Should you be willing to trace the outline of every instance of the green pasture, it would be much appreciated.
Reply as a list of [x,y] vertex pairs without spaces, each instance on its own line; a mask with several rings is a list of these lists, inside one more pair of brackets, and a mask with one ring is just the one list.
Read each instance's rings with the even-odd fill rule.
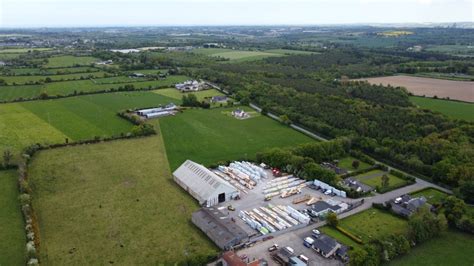
[[445,115],[454,119],[461,119],[473,122],[474,120],[474,103],[470,103],[454,101],[445,100],[429,98],[421,97],[410,97],[410,100],[417,105],[422,108],[431,110],[439,112]]
[[100,59],[88,56],[78,56],[62,55],[64,56],[59,56],[49,57],[48,59],[48,63],[44,65],[44,67],[51,68],[69,67],[90,65],[96,62],[100,61]]

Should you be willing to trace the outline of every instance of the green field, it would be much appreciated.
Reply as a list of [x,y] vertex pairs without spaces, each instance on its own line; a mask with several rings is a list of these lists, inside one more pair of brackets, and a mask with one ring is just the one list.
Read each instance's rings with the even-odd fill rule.
[[214,256],[218,250],[190,221],[191,213],[198,208],[198,203],[172,181],[161,135],[151,137],[56,149],[41,152],[35,156],[30,167],[30,182],[34,188],[33,199],[39,219],[42,245],[41,253],[42,265],[104,265],[108,264],[133,265],[169,265],[196,256]]
[[[176,89],[172,88],[166,88],[168,89],[163,89],[155,90],[154,92],[158,94],[178,100],[182,99],[183,95],[192,94],[196,95],[198,101],[202,101],[208,99],[213,97],[211,96],[225,95],[217,90],[213,89],[212,89],[194,92],[189,92],[183,93]],[[222,104],[220,103],[211,103],[211,107],[218,107]],[[226,103],[222,103],[223,106],[226,106]]]
[[441,202],[449,195],[447,194],[434,188],[428,188],[412,193],[409,194],[416,197],[424,196],[427,199],[428,203],[433,204],[441,204]]
[[439,112],[445,115],[455,119],[461,119],[473,122],[474,120],[474,103],[467,103],[454,101],[435,99],[431,98],[417,97],[410,97],[410,100],[421,108],[428,109]]
[[22,215],[21,216],[19,201],[17,200],[18,196],[17,181],[18,176],[16,170],[11,170],[7,171],[0,171],[0,240],[0,265],[25,265],[25,240],[24,225]]
[[49,77],[52,81],[71,80],[82,79],[80,78],[88,79],[92,77],[95,78],[103,78],[107,72],[99,71],[90,73],[78,73],[58,75],[43,75],[21,76],[0,76],[0,79],[2,79],[9,85],[17,84],[21,85],[22,84],[26,84],[29,82],[43,82]]
[[[353,171],[357,170],[366,169],[370,167],[370,165],[362,161],[350,156],[349,156],[339,160],[338,168],[339,167],[349,171]],[[360,163],[358,168],[356,169],[352,167],[352,163],[354,160],[358,160],[359,162]]]
[[26,53],[32,51],[43,51],[52,50],[52,48],[10,48],[6,49],[0,49],[0,53]]
[[[210,110],[194,109],[189,109],[184,111],[184,113],[171,117],[166,117],[159,119],[162,133],[164,138],[169,161],[172,171],[187,159],[190,159],[202,164],[206,165],[225,160],[248,159],[255,158],[255,153],[263,150],[267,148],[292,146],[296,144],[310,142],[314,140],[275,121],[264,116],[259,116],[243,120],[239,120],[227,114],[234,109],[226,108],[218,108]],[[251,109],[244,108],[246,111]]]
[[169,86],[182,81],[189,79],[188,77],[179,75],[169,76],[165,80],[142,81],[133,80],[127,77],[128,80],[133,82],[108,84],[100,84],[101,80],[108,80],[108,78],[102,79],[55,82],[38,85],[7,86],[0,88],[0,100],[12,100],[20,98],[28,98],[37,97],[43,92],[49,95],[68,95],[81,92],[91,92],[111,89],[113,88],[117,89],[126,85],[133,85],[137,89],[144,89],[152,87]]
[[76,66],[83,66],[92,64],[96,62],[100,61],[100,59],[88,56],[72,56],[67,55],[63,56],[56,56],[48,58],[48,62],[45,66],[45,67],[50,68],[71,67]]
[[466,266],[470,266],[474,265],[474,245],[474,237],[468,234],[450,230],[446,231],[440,237],[430,240],[412,249],[408,254],[394,260],[388,265],[395,266],[409,265],[426,266],[442,266],[447,265]]
[[389,178],[389,188],[387,191],[397,188],[401,186],[407,182],[407,181],[383,171],[379,170],[373,170],[366,173],[355,176],[354,178],[365,184],[374,188],[378,186],[379,187],[381,187],[382,179],[383,174],[387,174]]
[[193,50],[193,52],[210,56],[224,58],[234,62],[252,61],[274,56],[284,56],[280,53],[273,53],[262,51],[255,51],[237,50],[217,48],[203,48],[199,49]]
[[56,68],[52,69],[40,68],[8,68],[2,69],[2,73],[7,73],[11,75],[51,75],[81,73],[90,72],[94,72],[99,71],[99,69],[91,67],[72,67],[68,68]]
[[452,55],[467,56],[474,56],[474,46],[470,45],[431,45],[433,46],[429,46],[426,50],[428,51],[432,51],[450,54]]
[[35,143],[51,144],[64,142],[66,137],[72,140],[90,139],[96,136],[109,136],[129,132],[132,127],[130,123],[120,118],[115,114],[119,111],[130,108],[145,108],[173,102],[179,105],[181,101],[151,92],[121,92],[115,93],[89,95],[53,100],[25,102],[21,103],[1,104],[0,111],[0,152],[6,149],[14,151],[17,155],[22,148]]
[[316,54],[316,52],[306,51],[297,50],[283,49],[272,49],[270,50],[265,50],[265,52],[274,54],[289,55],[303,55]]

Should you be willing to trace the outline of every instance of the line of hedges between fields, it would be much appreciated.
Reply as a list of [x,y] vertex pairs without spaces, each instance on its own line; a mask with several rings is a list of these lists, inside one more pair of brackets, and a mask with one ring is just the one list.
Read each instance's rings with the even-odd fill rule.
[[340,226],[336,226],[336,229],[340,232],[348,237],[354,241],[359,244],[363,244],[363,240],[356,236],[350,232],[346,230]]

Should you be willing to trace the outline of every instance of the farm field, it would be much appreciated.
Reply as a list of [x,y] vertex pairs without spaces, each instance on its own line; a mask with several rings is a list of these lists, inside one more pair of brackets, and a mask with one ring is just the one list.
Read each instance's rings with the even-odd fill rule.
[[100,71],[99,69],[91,67],[71,67],[67,68],[56,68],[52,69],[42,68],[10,68],[1,70],[2,72],[6,74],[17,75],[46,75],[69,74],[78,73],[93,72]]
[[[183,95],[193,94],[197,96],[198,101],[202,101],[206,99],[207,98],[212,98],[212,96],[225,95],[217,90],[213,89],[212,89],[195,92],[191,92],[183,93],[174,88],[168,88],[166,89],[161,89],[153,91],[154,92],[158,94],[178,100],[182,99]],[[212,102],[211,107],[215,107],[221,104],[219,103],[213,103]],[[224,106],[227,103],[223,103]]]
[[52,48],[9,48],[5,49],[0,49],[0,53],[25,53],[33,51],[45,51],[52,50]]
[[10,170],[6,171],[0,171],[0,240],[1,238],[0,245],[0,265],[24,265],[25,261],[24,257],[25,241],[24,225],[22,216],[20,210],[20,205],[18,199],[17,178],[18,178],[16,170]]
[[60,75],[46,75],[24,76],[0,76],[0,79],[4,80],[8,85],[13,85],[14,83],[19,84],[25,84],[29,82],[44,82],[45,79],[49,77],[52,81],[69,80],[73,80],[77,79],[94,77],[95,78],[103,78],[106,74],[106,72],[100,71],[95,71],[97,72],[83,73],[64,74]]
[[3,104],[0,105],[0,147],[0,152],[6,149],[11,149],[18,157],[18,152],[23,148],[34,143],[51,144],[64,142],[67,137],[71,141],[75,140],[90,139],[96,136],[110,136],[129,132],[132,126],[129,122],[118,117],[116,113],[122,109],[149,107],[172,102],[180,105],[181,101],[150,92],[120,92],[114,93],[89,95],[53,100]]
[[216,108],[211,110],[195,109],[189,109],[175,116],[159,118],[159,122],[164,139],[171,170],[175,169],[188,158],[202,164],[207,165],[225,160],[248,159],[255,158],[255,153],[267,148],[291,146],[297,144],[310,142],[314,140],[265,116],[259,116],[243,120],[239,120],[227,114],[234,109],[228,108]]
[[412,193],[410,195],[417,197],[423,196],[427,199],[428,203],[433,204],[439,204],[449,195],[439,190],[433,188],[429,188],[427,189],[423,189],[423,190]]
[[474,46],[470,45],[433,45],[428,47],[427,46],[426,50],[450,54],[452,55],[465,56],[474,56]]
[[44,65],[44,67],[51,68],[69,67],[76,66],[80,66],[89,65],[94,63],[100,61],[100,59],[88,56],[80,56],[82,57],[76,56],[65,55],[63,56],[56,56],[48,58],[48,63]]
[[440,237],[432,239],[414,248],[407,254],[396,259],[388,264],[391,266],[405,265],[434,266],[448,265],[469,266],[474,264],[474,257],[471,255],[474,254],[474,237],[468,234],[452,230],[448,230],[441,235]]
[[447,98],[469,102],[474,102],[474,82],[466,81],[459,81],[440,79],[417,77],[402,75],[395,76],[379,77],[363,79],[373,84],[377,84],[405,87],[407,90],[415,95],[432,97],[436,96],[439,98]]
[[406,183],[406,181],[400,178],[383,171],[379,170],[373,170],[366,173],[355,176],[354,178],[365,184],[374,188],[378,187],[380,188],[382,187],[381,182],[382,184],[382,177],[385,173],[389,178],[389,185],[387,191],[389,191],[399,187]]
[[170,76],[163,80],[143,81],[139,81],[128,79],[133,82],[106,84],[99,84],[101,79],[89,80],[81,80],[57,82],[48,83],[40,85],[7,86],[0,88],[0,100],[8,101],[20,98],[28,98],[37,97],[43,92],[49,95],[68,95],[81,92],[91,92],[112,89],[112,88],[117,89],[126,85],[133,85],[137,89],[143,89],[152,87],[169,86],[188,79],[186,76],[177,75],[175,76]]
[[191,213],[198,209],[198,205],[185,191],[180,189],[172,180],[161,135],[150,137],[55,149],[41,152],[34,157],[30,169],[30,183],[35,187],[33,197],[39,219],[42,244],[41,260],[44,265],[102,265],[114,263],[124,265],[168,265],[183,261],[189,258],[215,256],[218,249],[195,227],[190,222]]
[[407,221],[391,214],[371,207],[370,209],[348,217],[339,221],[339,226],[360,237],[365,242],[367,242],[374,238],[389,234],[406,234],[408,231],[408,225]]
[[301,55],[318,54],[315,52],[298,50],[282,49],[272,49],[270,50],[265,50],[265,52],[274,54],[289,55]]
[[469,103],[453,101],[420,97],[410,97],[410,101],[411,101],[417,105],[422,108],[431,110],[439,112],[445,115],[455,119],[461,119],[473,122],[474,120],[474,103]]
[[206,55],[215,57],[219,57],[227,59],[232,62],[239,62],[257,60],[262,59],[267,57],[278,56],[284,56],[280,53],[272,53],[264,51],[255,51],[237,50],[217,48],[204,48],[200,49],[197,49],[192,52]]
[[[346,170],[351,171],[359,170],[369,168],[370,166],[370,165],[362,161],[350,156],[349,156],[339,160],[339,162],[338,167],[339,167]],[[354,160],[358,160],[359,162],[359,166],[356,170],[352,165],[352,164]]]

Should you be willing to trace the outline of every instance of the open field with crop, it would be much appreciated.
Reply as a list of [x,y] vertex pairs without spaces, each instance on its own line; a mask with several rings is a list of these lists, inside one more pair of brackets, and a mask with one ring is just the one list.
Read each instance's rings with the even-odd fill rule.
[[[349,156],[339,160],[339,162],[338,167],[339,167],[346,170],[351,171],[359,170],[369,168],[370,166],[370,165],[353,157]],[[359,166],[357,169],[352,166],[352,164],[354,160],[358,160],[359,162]]]
[[265,52],[274,54],[287,55],[303,55],[316,54],[316,52],[306,51],[299,50],[281,49],[272,49],[270,50],[265,50]]
[[452,118],[457,119],[462,119],[468,121],[474,121],[474,103],[469,103],[453,101],[437,99],[428,98],[420,97],[410,97],[411,101],[421,108],[427,109],[439,112]]
[[54,100],[25,102],[21,103],[0,104],[0,113],[0,152],[6,149],[11,149],[18,157],[18,152],[26,146],[37,143],[47,144],[62,143],[67,139],[72,140],[92,139],[96,136],[110,136],[129,132],[132,126],[129,122],[118,117],[116,113],[121,110],[133,108],[151,107],[172,102],[178,104],[182,101],[150,92],[121,92],[115,93],[88,95]]
[[377,84],[405,87],[407,90],[415,95],[432,97],[436,96],[439,98],[447,98],[469,102],[474,102],[474,82],[466,81],[459,81],[428,78],[400,75],[395,76],[369,78],[363,79],[373,84]]
[[428,47],[427,46],[426,50],[450,54],[452,55],[467,56],[474,56],[474,46],[470,45],[433,45]]
[[66,56],[56,56],[48,58],[48,63],[43,67],[52,68],[68,67],[77,66],[83,66],[92,64],[96,62],[100,61],[100,59],[88,56],[81,56],[83,57],[64,55]]
[[389,178],[389,185],[387,191],[389,191],[399,187],[406,183],[407,183],[407,181],[383,171],[379,170],[373,170],[366,173],[355,176],[354,178],[365,184],[374,188],[378,187],[381,188],[382,186],[382,177],[385,173]]
[[19,84],[26,84],[29,82],[44,82],[46,78],[50,78],[52,81],[71,80],[79,79],[84,78],[82,79],[97,78],[103,78],[106,74],[106,72],[100,71],[89,73],[76,73],[72,74],[54,75],[44,75],[22,76],[0,76],[0,79],[4,80],[8,85]]
[[18,199],[17,179],[18,175],[16,170],[10,170],[6,171],[0,171],[0,240],[0,265],[25,265],[25,235],[23,227],[24,227],[23,219],[20,211],[20,207]]
[[185,191],[180,189],[172,180],[161,135],[151,137],[56,149],[41,152],[34,157],[30,169],[30,182],[34,188],[33,197],[40,223],[41,241],[42,246],[41,255],[42,263],[46,265],[102,265],[115,263],[126,265],[168,265],[183,261],[197,256],[202,257],[213,256],[218,252],[215,246],[195,227],[190,222],[191,213],[197,209],[198,205]]
[[407,254],[396,259],[388,264],[391,266],[406,265],[429,266],[453,265],[462,266],[470,266],[474,264],[474,257],[471,255],[474,254],[474,237],[471,235],[452,230],[448,230],[439,237],[430,240],[414,248]]
[[165,79],[161,80],[143,81],[137,81],[134,79],[127,78],[130,82],[107,84],[99,84],[102,79],[86,80],[81,80],[57,82],[48,83],[37,85],[7,86],[0,88],[0,100],[12,100],[20,98],[27,98],[38,97],[41,93],[45,93],[48,95],[66,95],[83,92],[91,92],[112,89],[112,88],[117,89],[126,85],[133,85],[137,89],[141,89],[165,86],[170,86],[174,84],[189,79],[185,76],[178,75],[174,76],[169,76]]
[[[184,113],[171,117],[166,117],[159,119],[162,133],[164,138],[169,161],[172,171],[187,159],[190,159],[202,164],[207,165],[224,160],[249,159],[255,158],[255,153],[263,150],[267,148],[292,146],[297,144],[310,142],[314,140],[267,117],[261,116],[239,120],[227,114],[234,109],[227,108],[218,108],[210,110],[194,109],[189,109],[184,111]],[[246,111],[251,109],[244,108]]]

